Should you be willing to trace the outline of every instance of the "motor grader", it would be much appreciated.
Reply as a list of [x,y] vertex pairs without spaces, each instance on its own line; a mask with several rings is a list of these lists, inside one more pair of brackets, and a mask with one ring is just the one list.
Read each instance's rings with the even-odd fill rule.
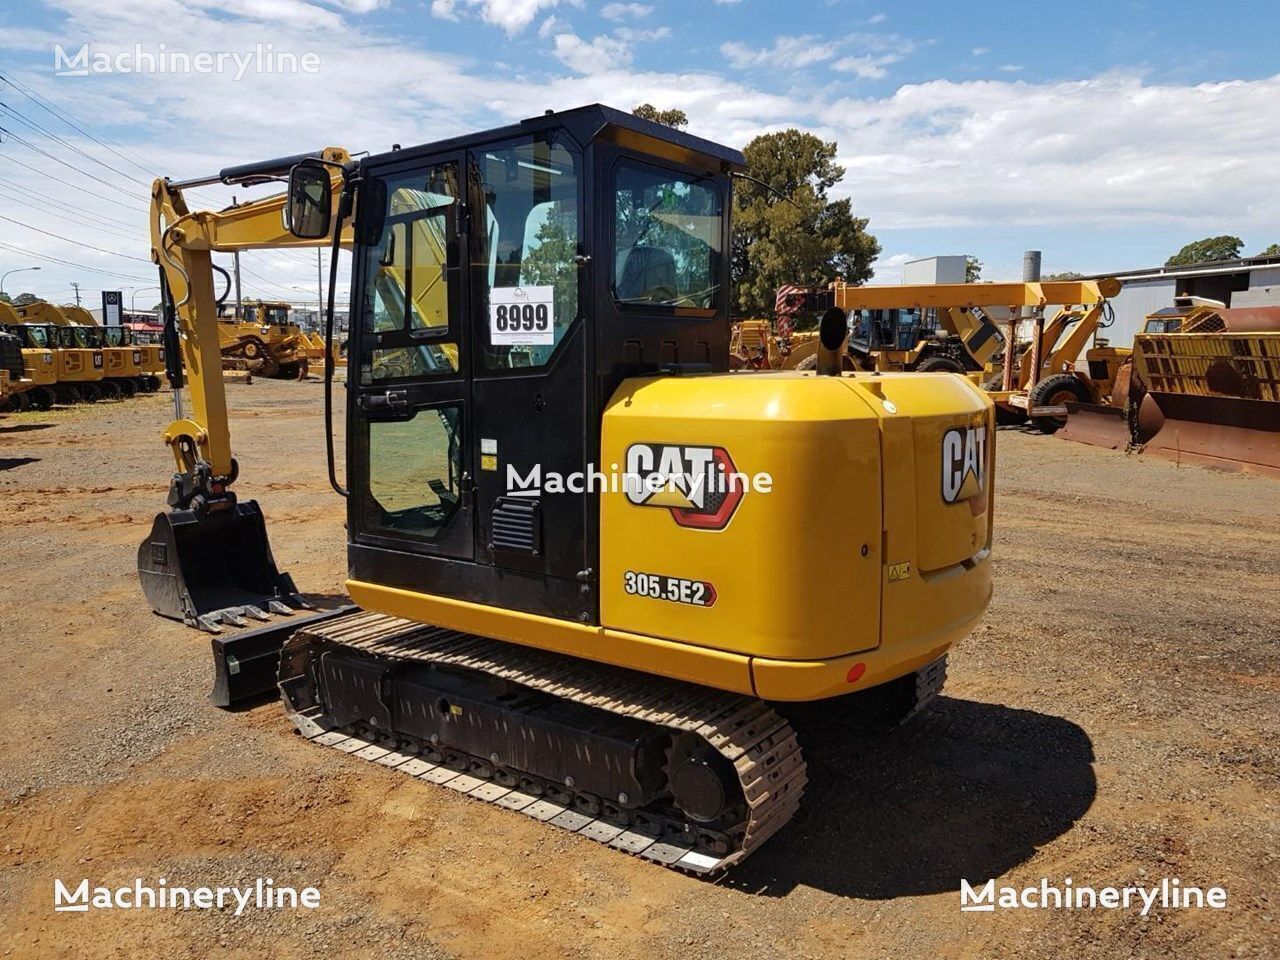
[[[940,691],[948,650],[974,627],[990,600],[994,423],[990,399],[962,377],[840,372],[847,328],[840,312],[823,317],[818,369],[731,376],[727,332],[732,179],[745,168],[741,152],[598,104],[357,160],[338,147],[153,185],[151,239],[163,286],[176,416],[163,435],[176,459],[168,503],[138,550],[141,584],[156,612],[206,629],[280,615],[260,628],[213,638],[219,703],[275,688],[296,728],[311,741],[684,871],[711,875],[740,862],[792,819],[805,788],[807,737],[837,749],[832,729],[873,703],[885,724],[911,717]],[[294,582],[274,564],[258,504],[239,499],[221,370],[212,253],[316,245],[331,248],[326,338],[331,343],[339,247],[350,249],[353,263],[344,479],[338,477],[328,428],[330,484],[347,500],[347,589],[358,610],[300,612]],[[286,181],[286,192],[217,212],[189,211],[183,192],[214,182],[237,185]],[[326,352],[326,421],[332,407],[332,355]],[[817,536],[795,516],[808,516],[834,536]],[[388,354],[422,360],[386,365]]]
[[290,304],[276,301],[244,300],[239,315],[231,308],[220,317],[219,330],[224,369],[244,369],[255,375],[278,379],[302,379],[308,373],[308,346],[298,326],[289,321]]

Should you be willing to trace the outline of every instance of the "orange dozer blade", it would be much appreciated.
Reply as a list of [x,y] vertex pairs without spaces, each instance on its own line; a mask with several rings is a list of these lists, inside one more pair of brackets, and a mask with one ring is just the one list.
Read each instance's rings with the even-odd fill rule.
[[1066,406],[1068,414],[1065,425],[1056,435],[1062,439],[1117,450],[1126,450],[1131,440],[1126,409],[1108,405],[1067,401]]
[[1221,396],[1203,396],[1149,392],[1143,403],[1142,420],[1145,432],[1153,432],[1141,452],[1182,463],[1191,463],[1228,470],[1255,473],[1280,478],[1280,402]]

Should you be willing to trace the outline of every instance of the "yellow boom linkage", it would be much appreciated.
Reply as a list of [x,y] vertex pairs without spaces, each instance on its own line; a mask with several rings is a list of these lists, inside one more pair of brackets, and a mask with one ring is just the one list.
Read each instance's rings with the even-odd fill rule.
[[[254,501],[238,502],[231,488],[239,471],[232,455],[212,263],[213,253],[326,245],[331,240],[302,239],[291,233],[285,219],[286,194],[277,194],[215,212],[189,211],[182,190],[217,182],[249,185],[283,179],[297,163],[319,164],[329,171],[331,200],[342,192],[350,154],[333,146],[320,152],[225,169],[215,176],[180,182],[157,178],[152,187],[150,230],[153,260],[160,268],[165,292],[167,373],[174,388],[174,417],[162,434],[172,451],[176,468],[169,491],[169,511],[156,515],[151,535],[139,547],[138,564],[145,593],[156,612],[215,632],[221,623],[244,625],[246,618],[267,619],[266,611],[285,613],[301,603],[290,577],[279,573],[270,551],[261,512]],[[339,241],[349,246],[351,234],[345,230]],[[184,405],[183,385],[190,402]]]

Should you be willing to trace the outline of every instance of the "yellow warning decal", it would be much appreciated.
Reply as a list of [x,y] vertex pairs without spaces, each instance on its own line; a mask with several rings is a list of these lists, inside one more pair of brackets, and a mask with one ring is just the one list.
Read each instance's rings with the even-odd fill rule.
[[911,574],[911,563],[908,561],[888,565],[888,581],[891,583],[905,580],[910,578]]
[[480,459],[481,461],[481,469],[487,471],[496,471],[498,468],[498,459],[496,455],[482,454]]

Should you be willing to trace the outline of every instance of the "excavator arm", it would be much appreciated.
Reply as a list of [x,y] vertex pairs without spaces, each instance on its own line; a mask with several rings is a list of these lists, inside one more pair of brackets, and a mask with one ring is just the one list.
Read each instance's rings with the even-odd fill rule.
[[[217,175],[178,182],[157,178],[152,187],[150,218],[152,258],[160,270],[165,307],[167,375],[173,388],[174,416],[162,435],[176,461],[168,498],[169,510],[156,516],[151,535],[139,546],[138,565],[144,591],[156,612],[217,633],[221,624],[244,625],[246,618],[267,619],[268,612],[285,613],[301,603],[289,577],[278,572],[270,551],[261,512],[254,501],[239,502],[232,488],[239,472],[232,452],[226,394],[223,380],[213,253],[332,245],[335,226],[341,243],[350,246],[350,232],[342,227],[350,210],[351,157],[340,147],[317,152],[224,169]],[[291,190],[215,212],[190,210],[182,191],[213,183],[247,186],[288,179]],[[326,221],[301,231],[292,220],[299,210],[321,211]],[[294,172],[306,166],[311,174],[295,181],[311,187],[310,208],[297,200]]]

